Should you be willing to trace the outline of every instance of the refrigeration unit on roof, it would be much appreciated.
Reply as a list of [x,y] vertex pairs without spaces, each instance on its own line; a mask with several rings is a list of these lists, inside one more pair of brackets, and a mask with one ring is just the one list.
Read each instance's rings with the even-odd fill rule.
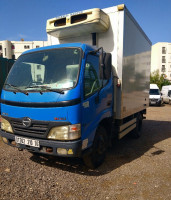
[[73,13],[58,17],[47,20],[46,32],[51,35],[60,39],[70,37],[79,36],[92,33],[97,33],[104,32],[108,30],[110,24],[108,15],[101,10],[101,9],[96,8],[94,9],[86,10],[81,12]]

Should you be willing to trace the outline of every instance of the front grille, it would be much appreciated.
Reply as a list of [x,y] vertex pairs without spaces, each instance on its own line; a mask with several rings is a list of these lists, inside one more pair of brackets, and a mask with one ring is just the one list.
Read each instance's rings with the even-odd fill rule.
[[14,132],[15,133],[22,134],[24,133],[29,134],[44,135],[46,134],[48,127],[48,123],[41,123],[35,122],[33,121],[30,127],[25,127],[22,123],[22,121],[16,121],[12,120],[12,125]]
[[152,102],[157,102],[159,100],[157,99],[151,99]]
[[64,126],[71,125],[71,123],[67,121],[49,121],[35,120],[31,119],[31,125],[28,127],[24,126],[23,123],[23,119],[28,117],[18,118],[14,118],[3,116],[5,119],[9,121],[12,127],[13,131],[15,135],[23,136],[37,138],[46,139],[49,132],[51,128],[60,126]]

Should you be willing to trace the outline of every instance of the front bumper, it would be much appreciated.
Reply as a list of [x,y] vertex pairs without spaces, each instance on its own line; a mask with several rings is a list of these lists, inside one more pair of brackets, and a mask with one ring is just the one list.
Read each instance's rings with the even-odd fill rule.
[[149,101],[149,105],[158,105],[158,106],[162,104],[162,103],[161,99],[150,99]]
[[[49,140],[45,139],[31,138],[24,136],[16,135],[5,132],[1,130],[0,129],[0,133],[1,137],[3,137],[7,139],[7,143],[8,145],[22,149],[26,149],[33,152],[38,153],[46,154],[51,155],[66,157],[81,157],[82,149],[82,143],[81,139],[79,140],[63,142],[64,141],[59,141]],[[22,144],[15,143],[15,136],[17,136],[31,139],[35,140],[39,140],[40,146],[40,148],[29,146]],[[58,149],[66,149],[64,150],[68,153],[64,154],[58,153]]]

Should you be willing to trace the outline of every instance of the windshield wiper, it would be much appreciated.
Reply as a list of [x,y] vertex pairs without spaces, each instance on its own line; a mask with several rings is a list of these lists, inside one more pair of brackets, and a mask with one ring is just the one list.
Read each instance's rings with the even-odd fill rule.
[[46,88],[47,91],[58,92],[56,93],[64,94],[64,91],[60,89],[58,89]]
[[40,86],[42,85],[37,85],[33,86],[29,86],[26,88],[41,88],[42,89],[41,92],[42,94],[44,88],[46,91],[58,92],[56,93],[64,94],[64,91],[60,89],[53,89],[47,86],[42,86],[44,85]]
[[17,91],[23,93],[23,94],[28,95],[29,93],[24,91],[20,89],[16,86],[15,85],[6,83],[5,85],[9,86],[15,89],[16,90],[16,91],[13,91],[16,95],[16,92]]

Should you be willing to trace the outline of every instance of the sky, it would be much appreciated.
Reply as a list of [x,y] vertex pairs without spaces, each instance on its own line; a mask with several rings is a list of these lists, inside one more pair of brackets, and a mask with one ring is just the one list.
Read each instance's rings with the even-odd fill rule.
[[132,14],[151,41],[153,45],[158,42],[167,42],[171,43],[171,0],[0,0],[0,41],[3,40],[20,41],[22,37],[26,41],[47,41],[46,27],[46,23],[47,19],[49,19],[66,14],[80,11],[93,8],[101,8],[101,9],[121,4],[125,4],[128,9]]

